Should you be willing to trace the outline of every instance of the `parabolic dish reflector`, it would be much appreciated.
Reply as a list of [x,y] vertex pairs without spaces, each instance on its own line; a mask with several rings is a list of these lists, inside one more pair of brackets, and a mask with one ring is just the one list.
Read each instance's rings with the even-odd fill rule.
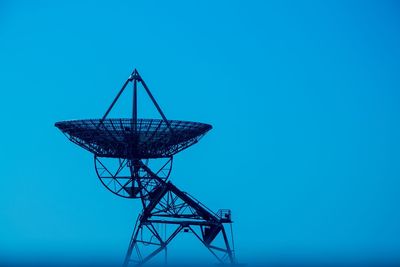
[[208,124],[188,121],[153,119],[139,119],[135,120],[131,119],[117,118],[119,119],[93,119],[62,121],[55,124],[70,140],[85,149],[100,157],[120,158],[129,159],[139,158],[140,159],[169,157],[196,143],[200,138],[213,127]]

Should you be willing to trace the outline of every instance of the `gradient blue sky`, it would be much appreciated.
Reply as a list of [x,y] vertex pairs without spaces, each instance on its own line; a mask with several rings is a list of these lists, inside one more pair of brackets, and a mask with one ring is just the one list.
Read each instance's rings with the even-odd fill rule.
[[[3,1],[0,6],[0,110],[2,119],[0,168],[0,257],[3,261],[74,260],[95,258],[119,262],[123,257],[141,203],[119,198],[105,190],[95,176],[92,155],[69,142],[53,125],[58,120],[100,117],[133,68],[137,67],[169,118],[211,123],[215,127],[199,144],[176,156],[171,181],[215,209],[232,208],[237,255],[241,262],[319,260],[347,262],[400,260],[400,134],[400,29],[399,4],[395,1],[112,1]],[[197,254],[197,246],[188,246],[184,238],[176,241],[170,253]],[[141,114],[155,114],[150,105],[143,101]]]

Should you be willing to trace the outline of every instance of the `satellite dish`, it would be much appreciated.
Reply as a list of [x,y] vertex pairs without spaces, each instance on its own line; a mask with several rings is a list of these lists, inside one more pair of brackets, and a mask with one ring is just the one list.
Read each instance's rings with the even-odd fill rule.
[[[168,179],[171,172],[174,155],[198,142],[213,127],[209,124],[196,122],[173,120],[168,120],[144,81],[135,68],[101,119],[74,120],[57,122],[55,126],[63,132],[69,140],[93,154],[96,173],[102,184],[113,193],[123,198],[139,198],[143,206],[143,210],[139,217],[135,227],[124,263],[124,267],[131,264],[140,265],[155,257],[160,251],[165,251],[165,260],[167,253],[167,245],[179,232],[192,232],[210,251],[222,263],[235,263],[233,237],[230,245],[224,225],[232,223],[230,210],[219,210],[216,214],[193,197],[174,186]],[[133,91],[132,118],[107,118],[127,85],[133,82]],[[142,85],[160,115],[162,119],[139,119],[137,112],[137,98],[138,82]],[[167,231],[166,226],[172,227],[172,231]],[[222,241],[217,245],[218,235]]]

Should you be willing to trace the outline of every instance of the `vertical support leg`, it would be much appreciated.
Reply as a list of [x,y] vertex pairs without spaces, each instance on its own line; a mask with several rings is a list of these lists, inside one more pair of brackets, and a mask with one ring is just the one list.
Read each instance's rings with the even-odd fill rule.
[[[137,219],[133,233],[129,244],[127,252],[125,258],[124,262],[123,267],[127,267],[129,264],[129,263],[131,260],[133,250],[136,246],[136,240],[140,230],[141,230],[142,226],[140,220],[139,221],[140,216],[140,214],[138,218],[139,219]],[[136,250],[137,256],[140,260],[141,258],[140,251]]]
[[222,225],[222,231],[223,237],[225,244],[226,248],[230,263],[234,264],[235,263],[234,261],[234,257],[231,247],[230,249],[229,241],[226,234],[225,228]]
[[165,256],[164,263],[166,266],[168,262],[167,255],[167,247],[166,245],[164,249],[165,251]]
[[[216,240],[219,235],[222,235],[222,240],[220,240],[221,242],[212,241],[208,243],[205,239],[203,234],[202,235],[198,234],[192,226],[188,226],[191,231],[215,257],[219,262],[221,264],[234,264],[235,262],[235,258],[232,250],[231,249],[223,224],[220,224],[221,231],[219,232],[215,238]],[[202,232],[203,233],[203,229]]]

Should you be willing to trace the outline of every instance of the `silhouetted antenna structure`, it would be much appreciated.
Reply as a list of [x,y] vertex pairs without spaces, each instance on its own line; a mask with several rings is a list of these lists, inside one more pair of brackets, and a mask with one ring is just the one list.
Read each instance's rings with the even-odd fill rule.
[[[231,212],[227,209],[222,209],[215,213],[187,193],[180,190],[168,180],[171,172],[174,155],[196,143],[213,127],[208,124],[188,121],[168,120],[144,81],[135,69],[124,84],[101,119],[94,119],[62,121],[55,124],[72,142],[94,154],[94,162],[97,175],[104,186],[116,195],[126,198],[137,198],[141,200],[143,209],[137,220],[125,258],[124,266],[133,265],[140,265],[147,262],[164,250],[165,262],[167,259],[167,245],[180,233],[193,233],[210,252],[223,264],[235,263],[232,230]],[[121,118],[109,119],[108,116],[129,83],[133,83],[132,118]],[[137,95],[140,83],[160,115],[162,119],[139,119],[137,109]],[[230,233],[225,230],[226,224],[230,226]]]

